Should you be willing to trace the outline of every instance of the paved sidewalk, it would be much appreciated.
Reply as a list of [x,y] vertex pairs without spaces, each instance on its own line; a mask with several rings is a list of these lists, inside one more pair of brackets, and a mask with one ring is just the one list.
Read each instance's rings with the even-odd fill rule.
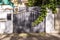
[[8,35],[0,35],[0,40],[60,40],[60,38],[59,37],[48,34],[45,36],[31,36],[33,35],[25,37],[20,37],[19,34],[10,34]]

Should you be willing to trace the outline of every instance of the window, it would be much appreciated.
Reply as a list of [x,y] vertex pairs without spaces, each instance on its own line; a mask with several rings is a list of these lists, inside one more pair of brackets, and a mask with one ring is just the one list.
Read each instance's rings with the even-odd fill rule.
[[7,14],[7,20],[11,20],[11,14]]

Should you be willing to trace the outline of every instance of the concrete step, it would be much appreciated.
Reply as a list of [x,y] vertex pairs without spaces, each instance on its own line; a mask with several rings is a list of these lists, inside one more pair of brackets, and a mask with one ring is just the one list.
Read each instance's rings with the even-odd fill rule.
[[58,34],[59,32],[57,29],[56,31],[52,31],[51,34]]
[[53,34],[55,33],[51,34],[50,35],[60,38],[60,34]]

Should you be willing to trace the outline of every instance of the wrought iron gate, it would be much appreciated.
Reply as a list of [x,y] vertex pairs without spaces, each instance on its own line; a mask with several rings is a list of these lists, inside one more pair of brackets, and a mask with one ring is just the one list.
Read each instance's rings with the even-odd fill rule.
[[44,32],[44,21],[33,27],[32,26],[32,22],[34,22],[37,18],[39,16],[39,12],[40,8],[38,7],[29,7],[28,9],[25,7],[21,7],[17,8],[19,9],[17,13],[15,15],[14,13],[13,19],[14,17],[13,21],[14,25],[14,32],[18,33],[23,32]]

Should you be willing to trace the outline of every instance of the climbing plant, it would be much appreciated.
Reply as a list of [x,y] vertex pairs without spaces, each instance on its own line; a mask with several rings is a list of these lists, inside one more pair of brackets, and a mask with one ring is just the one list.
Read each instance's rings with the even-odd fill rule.
[[42,14],[33,22],[32,21],[32,26],[39,25],[37,24],[41,23],[46,16],[47,14],[47,9],[45,8],[51,9],[53,14],[55,14],[57,12],[56,9],[57,5],[59,5],[60,4],[60,0],[28,0],[28,6],[32,7],[35,6],[39,6],[41,9],[40,13]]
[[57,4],[60,5],[60,0],[57,0]]

